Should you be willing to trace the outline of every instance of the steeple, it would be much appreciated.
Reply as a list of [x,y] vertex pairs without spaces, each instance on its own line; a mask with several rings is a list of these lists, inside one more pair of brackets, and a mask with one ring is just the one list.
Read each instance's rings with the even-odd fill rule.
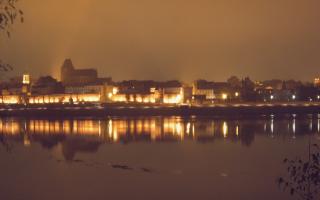
[[63,64],[61,68],[61,81],[64,82],[68,76],[68,75],[74,71],[74,66],[71,59],[66,59]]

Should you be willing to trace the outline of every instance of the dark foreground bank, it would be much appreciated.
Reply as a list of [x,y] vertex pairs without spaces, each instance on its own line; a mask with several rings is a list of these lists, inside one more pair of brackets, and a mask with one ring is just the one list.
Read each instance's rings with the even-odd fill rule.
[[176,105],[155,105],[147,104],[143,105],[139,104],[84,104],[72,105],[68,104],[62,105],[24,105],[20,105],[0,106],[0,116],[32,117],[70,117],[74,116],[81,117],[94,117],[117,116],[128,116],[132,115],[147,116],[205,116],[220,116],[233,117],[249,115],[259,115],[264,114],[268,115],[273,114],[313,114],[317,115],[320,111],[320,103],[301,102],[299,103],[287,103],[261,104],[257,103],[243,104],[221,104],[204,106]]

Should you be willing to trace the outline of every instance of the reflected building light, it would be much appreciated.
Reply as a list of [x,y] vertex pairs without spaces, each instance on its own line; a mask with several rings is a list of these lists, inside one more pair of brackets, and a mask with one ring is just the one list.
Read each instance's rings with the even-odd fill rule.
[[177,135],[181,137],[182,140],[184,136],[183,134],[182,127],[182,126],[180,122],[177,122],[175,126],[175,131]]
[[187,124],[186,131],[187,135],[191,135],[190,134],[191,125],[189,121]]
[[112,131],[113,133],[112,129],[113,131],[113,123],[111,119],[108,121],[108,132],[109,138],[112,138],[112,133],[113,135]]
[[71,132],[71,128],[70,121],[68,120],[64,120],[63,123],[63,132],[69,134]]
[[98,124],[98,133],[100,137],[101,135],[101,121],[99,119]]
[[211,124],[212,132],[213,137],[215,134],[215,124],[213,120]]
[[223,131],[223,135],[225,139],[226,138],[228,134],[228,127],[227,122],[223,122],[223,129],[222,127]]
[[195,136],[195,126],[193,122],[192,127],[192,135],[194,139]]
[[320,119],[318,119],[317,122],[317,130],[319,134],[320,131]]
[[296,119],[293,119],[292,128],[293,134],[292,138],[295,139],[296,139],[296,134],[295,136],[296,132]]
[[29,147],[31,145],[31,141],[29,139],[27,135],[24,135],[24,138],[23,143],[25,147]]
[[264,126],[264,132],[268,131],[267,130],[267,123],[265,121]]
[[182,130],[181,125],[180,123],[176,123],[175,128],[177,133],[180,134],[181,134]]
[[313,121],[314,120],[310,119],[309,124],[309,130],[312,131],[313,129]]
[[118,141],[118,135],[117,128],[115,128],[113,132],[113,141],[116,142]]
[[270,124],[270,128],[272,136],[273,138],[274,128],[274,120],[272,119]]
[[27,131],[27,121],[24,121],[24,131]]
[[236,135],[238,138],[239,134],[239,125],[237,125],[236,128]]

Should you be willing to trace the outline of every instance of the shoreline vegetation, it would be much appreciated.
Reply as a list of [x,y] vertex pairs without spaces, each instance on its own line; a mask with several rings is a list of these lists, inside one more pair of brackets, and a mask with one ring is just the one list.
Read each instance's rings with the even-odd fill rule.
[[149,104],[112,103],[95,104],[91,103],[79,104],[53,104],[31,105],[0,105],[0,117],[62,117],[95,117],[118,116],[199,116],[222,117],[234,118],[248,116],[267,115],[306,114],[311,114],[317,116],[320,112],[320,103],[316,102],[276,102],[272,103],[230,103],[206,105],[189,105],[185,104],[181,105]]

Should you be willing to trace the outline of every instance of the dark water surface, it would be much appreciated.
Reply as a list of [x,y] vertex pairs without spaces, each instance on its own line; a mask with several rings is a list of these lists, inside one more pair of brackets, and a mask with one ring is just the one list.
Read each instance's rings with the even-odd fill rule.
[[312,143],[317,143],[320,138],[320,118],[313,116],[288,116],[279,118],[275,116],[256,117],[236,120],[226,119],[167,117],[150,117],[91,119],[37,119],[33,120],[27,119],[4,118],[0,119],[0,199],[9,200],[14,199],[29,200],[48,200],[73,199],[77,200],[92,199],[200,199],[258,199],[262,200],[279,199],[296,199],[278,189],[276,178],[285,174],[285,166],[282,161],[286,157],[307,156],[309,139]]

